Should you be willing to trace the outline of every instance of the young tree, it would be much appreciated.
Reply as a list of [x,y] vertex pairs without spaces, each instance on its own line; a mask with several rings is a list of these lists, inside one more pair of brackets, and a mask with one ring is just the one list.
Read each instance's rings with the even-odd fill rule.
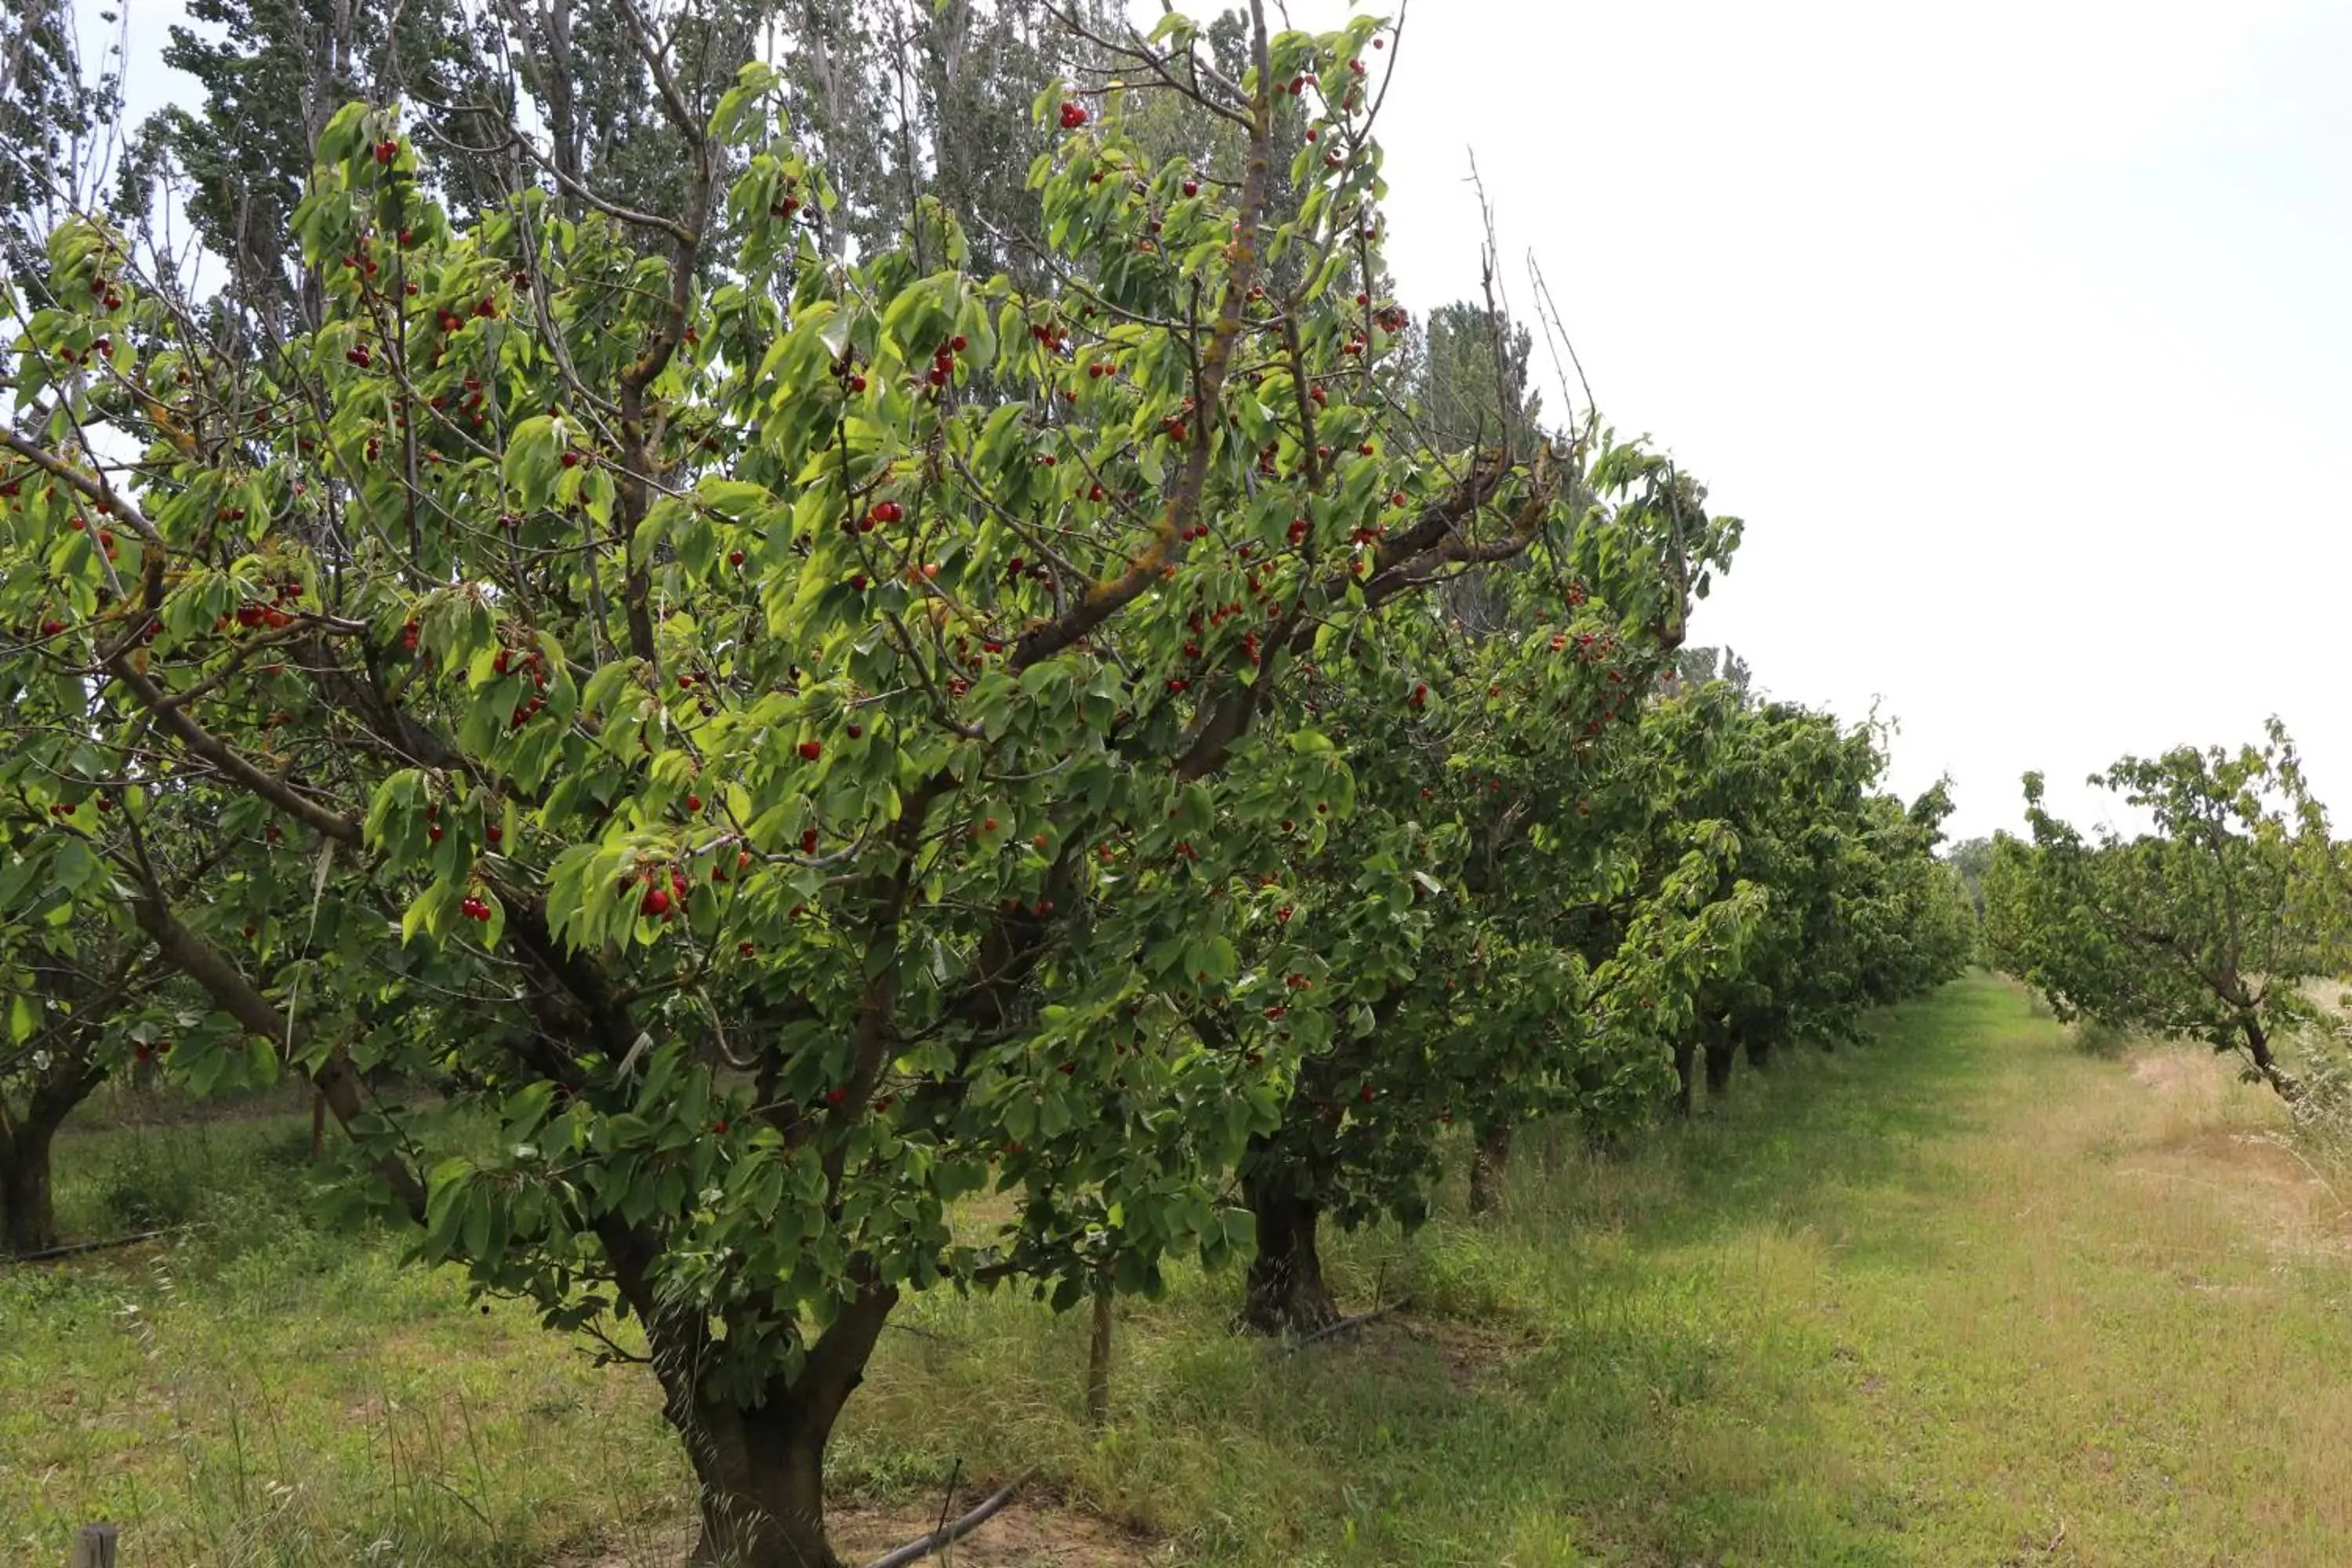
[[2346,883],[2321,804],[2311,796],[2291,739],[2274,718],[2260,748],[2177,748],[2155,758],[2126,757],[2091,780],[2152,820],[2153,830],[2127,839],[2107,831],[2090,840],[2044,810],[2042,775],[2025,775],[2031,845],[2003,836],[1986,878],[1986,940],[1994,962],[2044,994],[2063,1020],[2086,1017],[2128,1031],[2195,1038],[2243,1058],[2247,1073],[2292,1100],[2304,1085],[2279,1059],[2282,1044],[2297,1039],[2315,1046],[2341,1032],[2342,1019],[2305,991],[2305,979],[2333,973]]

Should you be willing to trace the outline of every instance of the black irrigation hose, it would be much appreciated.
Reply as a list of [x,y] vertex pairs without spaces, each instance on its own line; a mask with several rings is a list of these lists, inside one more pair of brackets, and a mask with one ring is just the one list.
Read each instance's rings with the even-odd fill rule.
[[71,1242],[26,1253],[0,1254],[0,1265],[27,1263],[50,1260],[85,1253],[127,1247],[173,1234],[178,1227],[164,1227],[107,1239]]
[[1318,1342],[1364,1326],[1409,1307],[1411,1303],[1408,1298],[1361,1314],[1343,1319],[1284,1345],[1282,1354],[1290,1355]]
[[1015,1478],[967,1513],[919,1540],[900,1547],[868,1564],[866,1568],[905,1568],[968,1534],[1003,1508],[1018,1489],[1036,1475],[1034,1468]]

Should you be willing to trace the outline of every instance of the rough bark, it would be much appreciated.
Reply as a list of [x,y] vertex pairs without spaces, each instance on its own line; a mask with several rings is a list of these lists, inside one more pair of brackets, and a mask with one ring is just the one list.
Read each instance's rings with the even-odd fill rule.
[[1510,1159],[1515,1129],[1507,1123],[1481,1129],[1470,1165],[1469,1206],[1473,1215],[1492,1213],[1499,1199],[1501,1184]]
[[808,1414],[785,1398],[750,1409],[706,1402],[699,1410],[698,1432],[687,1435],[700,1489],[700,1535],[688,1562],[693,1568],[843,1568],[843,1561],[831,1548],[825,1535],[823,1488],[824,1435],[811,1431]]
[[1322,1277],[1317,1241],[1319,1206],[1283,1187],[1250,1180],[1244,1183],[1244,1194],[1255,1217],[1257,1253],[1247,1273],[1240,1323],[1248,1330],[1269,1334],[1313,1332],[1339,1321],[1339,1313]]
[[51,1182],[50,1151],[54,1129],[24,1124],[0,1132],[0,1252],[19,1256],[46,1249],[58,1244]]
[[845,1310],[812,1345],[796,1377],[771,1379],[753,1404],[704,1389],[695,1365],[709,1345],[699,1315],[658,1313],[648,1335],[666,1394],[665,1414],[685,1442],[699,1487],[700,1535],[689,1559],[690,1568],[845,1568],[825,1537],[824,1463],[832,1431],[843,1406],[856,1385],[896,1297],[894,1292],[876,1289]]

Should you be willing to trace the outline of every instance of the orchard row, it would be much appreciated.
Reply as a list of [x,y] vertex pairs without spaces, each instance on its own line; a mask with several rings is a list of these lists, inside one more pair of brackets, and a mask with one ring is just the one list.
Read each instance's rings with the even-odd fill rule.
[[[847,258],[816,242],[831,187],[792,142],[783,81],[754,64],[703,115],[664,95],[689,158],[677,208],[650,216],[541,188],[458,218],[391,108],[354,103],[326,126],[295,222],[318,316],[263,347],[142,272],[132,235],[90,216],[58,228],[12,350],[21,408],[0,458],[5,1046],[5,1208],[17,1245],[43,1239],[47,1139],[97,1082],[144,1059],[193,1093],[302,1073],[350,1135],[350,1194],[421,1226],[424,1253],[647,1366],[702,1483],[705,1562],[824,1564],[824,1444],[894,1307],[914,1290],[1006,1285],[1070,1306],[1110,1289],[1155,1291],[1172,1259],[1244,1260],[1244,1320],[1271,1332],[1328,1324],[1318,1227],[1422,1218],[1454,1127],[1486,1191],[1517,1128],[1549,1116],[1607,1136],[1790,1044],[1853,1034],[1864,1011],[1956,973],[1969,938],[1956,884],[1932,855],[1947,801],[1885,796],[1874,734],[1683,673],[1685,624],[1739,537],[1670,459],[1597,428],[1448,445],[1414,420],[1410,320],[1387,294],[1364,66],[1381,26],[1253,36],[1238,78],[1175,70],[1197,36],[1173,18],[1143,48],[1230,135],[1155,164],[1130,134],[1140,94],[1047,86],[1034,184],[1051,286],[971,272],[956,213],[919,202],[898,245]],[[1010,1219],[975,1240],[958,1205],[990,1186],[1017,1196]]]

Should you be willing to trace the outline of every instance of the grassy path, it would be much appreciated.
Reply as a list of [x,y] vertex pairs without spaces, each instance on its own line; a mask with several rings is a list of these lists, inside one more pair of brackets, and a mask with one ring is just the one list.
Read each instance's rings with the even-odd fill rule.
[[[1135,1318],[1121,1386],[1150,1435],[1111,1460],[1065,1451],[1083,1492],[1177,1538],[1193,1562],[1510,1564],[2322,1564],[2352,1563],[2352,1281],[2340,1206],[2272,1136],[2277,1108],[2202,1052],[2165,1048],[2131,1060],[2084,1057],[2009,984],[1978,977],[1885,1018],[1874,1045],[1738,1079],[1722,1108],[1631,1156],[1547,1174],[1525,1159],[1504,1225],[1439,1224],[1407,1243],[1379,1237],[1344,1249],[1339,1271],[1358,1301],[1406,1290],[1439,1316],[1275,1370],[1213,1334],[1224,1289]],[[883,1422],[860,1441],[887,1452],[940,1381],[886,1376]],[[986,1307],[942,1312],[936,1325],[1021,1363],[1017,1334]],[[977,1383],[945,1402],[950,1436],[930,1455],[986,1441],[952,1415],[985,1397]],[[1029,1437],[1049,1449],[1067,1417],[1046,1413]]]
[[[1411,1293],[1414,1313],[1286,1360],[1223,1331],[1235,1281],[1187,1276],[1164,1300],[1121,1309],[1111,1435],[1090,1440],[1079,1422],[1085,1326],[1014,1298],[922,1299],[906,1312],[837,1444],[836,1478],[857,1500],[843,1532],[862,1547],[902,1538],[956,1464],[975,1483],[1043,1460],[1052,1497],[989,1529],[957,1561],[983,1565],[1696,1564],[2332,1564],[2352,1562],[2352,1280],[2342,1205],[2273,1138],[2277,1110],[2201,1054],[2170,1049],[2105,1061],[2080,1055],[2006,983],[1975,978],[1885,1017],[1874,1045],[1739,1078],[1726,1103],[1620,1157],[1547,1170],[1528,1150],[1500,1222],[1353,1237],[1335,1247],[1331,1272],[1353,1306]],[[104,1515],[133,1521],[142,1563],[674,1563],[684,1478],[633,1374],[597,1371],[509,1306],[472,1312],[451,1279],[397,1268],[387,1250],[308,1232],[255,1195],[291,1173],[265,1163],[241,1236],[283,1221],[285,1240],[0,1274],[0,1562],[60,1563],[66,1524]]]
[[[2206,1055],[2166,1049],[2130,1062],[2082,1057],[2008,984],[1980,978],[1892,1016],[1872,1048],[1813,1063],[1757,1094],[1740,1083],[1723,1114],[1626,1164],[1524,1186],[1510,1231],[1539,1349],[1496,1373],[1447,1461],[1486,1480],[1496,1523],[1489,1559],[1531,1563],[1601,1559],[1641,1563],[2339,1563],[2352,1561],[2352,1332],[2339,1205],[2270,1134],[2277,1110]],[[1469,1530],[1448,1540],[1431,1506],[1426,1523],[1398,1522],[1395,1561],[1476,1561]],[[1543,1520],[1559,1512],[1582,1521],[1555,1546]]]

